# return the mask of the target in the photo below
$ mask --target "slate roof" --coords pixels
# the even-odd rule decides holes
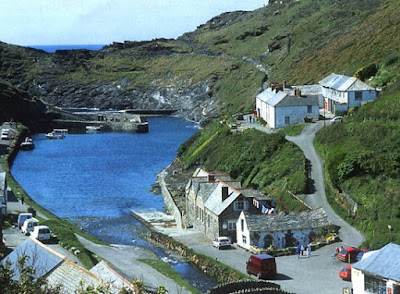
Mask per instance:
[[[258,200],[272,200],[264,194],[262,193],[258,190],[250,189],[250,188],[248,189],[242,189],[238,190],[242,193],[243,196],[248,197],[252,197]]]
[[[290,94],[283,91],[271,90],[273,89],[269,88],[258,95],[257,94],[257,98],[274,107],[278,106],[281,107],[310,106],[308,105],[315,106],[319,106],[318,100],[318,96],[311,95],[307,96],[303,95],[299,97],[290,95]]]
[[[356,78],[343,75],[340,75],[332,73],[332,74],[326,77],[318,83],[322,86],[333,89],[339,91],[347,91],[351,90],[352,91],[371,90],[375,90],[376,89],[362,82]]]
[[[389,279],[400,282],[400,273],[399,269],[400,259],[400,245],[389,243],[381,249],[375,253],[364,259],[352,265],[353,268],[360,270],[369,275],[378,276],[382,278]]]
[[[27,256],[25,265],[33,267],[35,270],[34,277],[39,278],[44,276],[56,267],[61,263],[62,263],[65,257],[47,247],[40,242],[34,239],[29,238],[22,243],[14,250],[1,261],[4,265],[8,260],[11,264],[11,269],[14,270],[13,280],[19,280],[20,274],[18,266],[18,261],[22,256]]]
[[[205,200],[204,207],[205,207],[213,213],[218,216],[228,207],[232,204],[235,199],[241,194],[239,191],[228,186],[228,194],[228,198],[223,201],[222,202],[222,197],[221,193],[222,189],[223,186],[227,186],[224,182],[219,182],[218,185],[211,194],[206,201]]]
[[[124,288],[133,290],[133,285],[127,280],[121,276],[105,262],[101,261],[91,269],[89,271],[93,273],[100,277],[114,287],[120,289]]]
[[[330,224],[329,220],[324,209],[323,208],[319,208],[313,210],[296,214],[290,215],[285,215],[281,214],[275,215],[246,215],[246,220],[247,226],[250,231],[267,232],[272,232],[286,230],[291,230],[322,227]]]

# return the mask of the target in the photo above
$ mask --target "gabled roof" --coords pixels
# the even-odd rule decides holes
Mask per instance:
[[[104,261],[101,261],[91,269],[89,271],[93,273],[100,277],[114,287],[119,289],[124,288],[133,290],[133,285],[127,280],[121,276]]]
[[[332,73],[332,74],[326,77],[318,83],[322,86],[333,89],[339,91],[352,91],[371,90],[376,89],[362,82],[356,78],[354,77],[349,77],[344,75],[340,75]]]
[[[381,249],[375,253],[364,259],[352,265],[353,268],[360,270],[367,274],[393,280],[399,282],[400,282],[400,273],[399,269],[400,259],[400,245],[389,243]]]
[[[226,209],[232,204],[241,193],[235,189],[227,185],[223,182],[219,182],[215,189],[214,190],[205,202],[204,207],[211,211],[213,213],[218,216]],[[224,186],[228,186],[228,193],[229,197],[223,201],[222,200],[222,187]]]
[[[293,96],[283,91],[273,90],[269,88],[258,95],[257,94],[257,98],[274,107],[278,106],[281,107],[309,106],[310,105],[318,106],[318,96]]]
[[[325,226],[330,224],[329,220],[324,209],[323,208],[319,208],[313,210],[291,215],[285,215],[281,214],[275,215],[247,215],[245,214],[247,226],[250,231],[265,232],[272,232],[284,230],[291,230],[311,228],[317,228]]]
[[[39,278],[44,276],[56,267],[61,263],[62,263],[65,257],[47,247],[40,242],[32,238],[28,238],[7,256],[2,260],[3,265],[4,264],[9,261],[11,265],[11,269],[14,271],[13,280],[19,280],[20,274],[20,270],[18,266],[18,261],[21,257],[26,256],[25,266],[30,266],[35,269],[34,277]]]

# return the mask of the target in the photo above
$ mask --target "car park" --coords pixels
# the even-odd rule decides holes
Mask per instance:
[[[219,248],[217,249],[227,248],[231,247],[231,243],[230,238],[221,236],[216,238],[212,241],[214,247]]]
[[[343,116],[337,116],[333,118],[330,120],[332,123],[342,122],[343,120]]]
[[[45,241],[49,241],[51,237],[51,232],[48,226],[40,225],[39,226],[35,226],[32,232],[31,233],[31,237],[35,238],[40,241],[44,242]]]
[[[351,281],[351,266],[349,265],[345,267],[340,271],[339,272],[339,277],[343,279],[344,280]]]
[[[256,276],[260,279],[262,279],[275,278],[277,274],[277,270],[276,266],[275,257],[272,256],[267,254],[259,254],[257,255],[251,255],[249,259],[246,264],[246,270],[247,274],[252,274]]]
[[[33,231],[34,227],[38,226],[40,221],[33,217],[31,218],[26,219],[21,229],[22,229],[22,233],[28,235]]]
[[[343,262],[346,262],[351,263],[356,261],[356,259],[357,255],[360,251],[361,250],[355,247],[345,247],[347,248],[343,248],[337,255],[337,259]]]

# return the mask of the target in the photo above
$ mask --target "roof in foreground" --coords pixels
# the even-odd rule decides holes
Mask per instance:
[[[400,259],[400,245],[389,243],[381,249],[376,252],[368,257],[352,265],[356,269],[363,271],[364,273],[400,282],[400,273],[399,269]]]
[[[246,215],[246,222],[248,227],[251,231],[272,232],[284,230],[291,230],[311,228],[317,228],[325,226],[330,224],[329,220],[324,209],[323,208],[319,208],[313,210],[291,215],[285,215],[281,214],[275,215]]]

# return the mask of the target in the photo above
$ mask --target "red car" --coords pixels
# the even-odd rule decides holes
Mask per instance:
[[[351,263],[355,261],[358,253],[360,252],[360,249],[359,249],[355,247],[347,247],[343,249],[337,254],[337,259],[341,261]]]
[[[344,280],[351,281],[351,266],[349,265],[345,267],[339,272],[339,277],[343,279]]]

